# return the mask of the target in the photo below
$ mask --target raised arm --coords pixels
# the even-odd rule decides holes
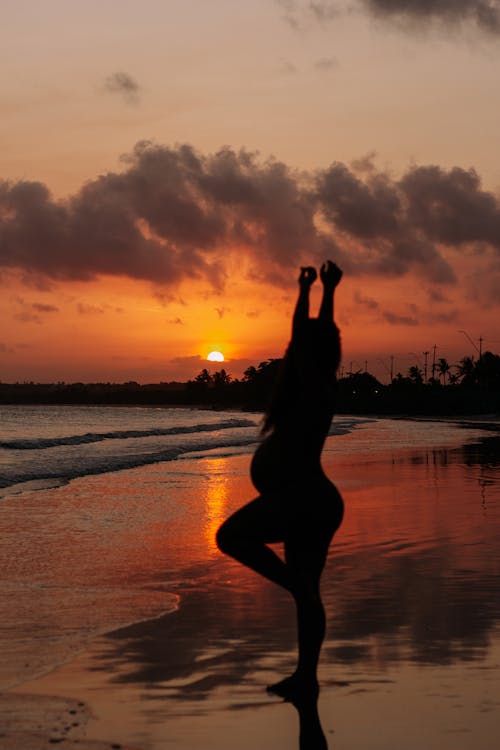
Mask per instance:
[[[342,277],[342,271],[332,261],[328,260],[322,266],[320,272],[320,276],[323,286],[323,295],[320,307],[319,315],[319,319],[325,322],[334,322],[334,292]]]
[[[309,295],[310,289],[317,277],[317,273],[314,267],[302,267],[298,281],[299,285],[299,294],[293,317],[292,338],[296,335],[304,322],[308,320],[309,316]]]

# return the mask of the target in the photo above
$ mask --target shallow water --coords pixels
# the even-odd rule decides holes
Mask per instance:
[[[180,456],[213,454],[244,453],[253,450],[258,440],[258,430],[262,415],[229,410],[219,411],[195,408],[69,406],[65,405],[9,406],[0,405],[0,498],[25,491],[58,487],[78,477],[117,471],[174,460]],[[343,434],[366,421],[358,417],[340,417],[331,427],[330,434]]]
[[[58,490],[30,492],[0,502],[0,526],[4,541],[1,564],[2,677],[4,686],[19,684],[69,658],[103,631],[153,617],[160,618],[124,628],[98,641],[82,659],[109,700],[109,716],[117,709],[116,728],[126,732],[125,740],[160,750],[177,731],[191,750],[226,747],[220,736],[225,726],[227,747],[251,748],[257,741],[250,728],[261,720],[247,713],[245,707],[271,709],[262,687],[294,668],[295,630],[293,609],[285,594],[219,554],[213,540],[220,521],[254,494],[248,478],[249,456],[205,456],[199,459],[179,460],[127,471],[81,478]],[[500,681],[500,439],[494,431],[471,430],[444,423],[374,419],[327,441],[324,466],[343,494],[347,514],[332,546],[322,584],[328,619],[328,632],[321,659],[321,718],[334,750],[388,748],[426,748],[490,750],[498,741]],[[269,748],[291,748],[290,712],[272,703],[274,714],[266,716]],[[237,716],[240,732],[236,746],[231,722],[220,718],[228,708]],[[189,724],[189,716],[204,716],[205,730],[198,738],[199,725]]]

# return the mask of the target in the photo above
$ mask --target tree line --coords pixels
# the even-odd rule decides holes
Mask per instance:
[[[417,365],[412,365],[404,376],[400,371],[387,386],[367,371],[351,372],[337,380],[337,411],[341,413],[404,414],[471,414],[500,413],[500,356],[487,351],[479,358],[463,357],[457,365],[450,365],[444,357],[438,360],[433,374],[426,381],[422,369]],[[153,404],[186,406],[193,405],[217,408],[233,407],[256,411],[263,411],[269,403],[282,359],[270,358],[246,369],[241,379],[234,378],[223,368],[214,372],[204,368],[192,379],[185,383],[163,382],[156,384],[140,384],[134,381],[123,383],[66,383],[42,384],[31,382],[8,384],[0,383],[0,403],[23,403],[139,405]]]

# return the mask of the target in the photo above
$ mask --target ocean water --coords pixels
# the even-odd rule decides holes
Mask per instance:
[[[19,687],[70,662],[83,652],[89,653],[89,673],[106,682],[105,691],[116,704],[115,736],[151,748],[163,748],[176,729],[190,738],[189,716],[205,716],[208,696],[217,696],[217,706],[231,708],[238,725],[238,748],[252,747],[252,715],[243,708],[262,694],[263,686],[293,669],[296,636],[293,609],[285,593],[218,553],[214,533],[223,519],[255,494],[248,476],[250,457],[257,439],[259,415],[191,410],[60,408],[14,408],[2,426],[3,456],[15,463],[0,501],[0,688]],[[500,425],[493,420],[460,422],[337,417],[323,455],[324,468],[342,491],[347,513],[333,542],[322,585],[329,626],[320,664],[321,695],[334,697],[335,711],[321,704],[325,733],[335,732],[334,750],[357,748],[486,750],[497,745],[500,709]],[[224,747],[219,736],[207,732],[187,745],[197,750]],[[272,747],[292,747],[288,725]],[[111,472],[92,452],[104,455]]]
[[[56,406],[14,406],[0,406],[0,498],[11,493],[59,486],[75,478],[132,468],[183,458],[251,452],[257,444],[261,415],[232,411],[216,411],[193,408]],[[382,423],[376,444],[363,442],[363,433],[357,434],[354,443],[338,446],[343,451],[362,451],[394,446],[440,444],[459,439],[459,429],[456,424],[445,422],[405,421],[389,420]],[[359,425],[376,421],[370,418],[338,416],[330,428],[330,436],[348,434]]]
[[[246,416],[239,412],[218,412],[209,410],[142,407],[20,406],[0,406],[0,496],[9,487],[11,491],[57,486],[77,477],[131,468],[148,464],[172,460],[183,454],[216,449],[236,449],[248,447],[257,440],[258,415]]]

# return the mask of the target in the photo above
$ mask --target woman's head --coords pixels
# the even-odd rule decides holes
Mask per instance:
[[[289,414],[300,390],[301,396],[307,395],[308,388],[313,389],[318,385],[318,379],[334,381],[336,372],[340,361],[339,331],[333,323],[326,323],[318,319],[307,319],[294,335],[287,349],[274,385],[274,389],[264,422],[263,429],[264,433],[271,431],[281,420]]]
[[[301,326],[293,338],[287,350],[285,357],[291,357],[297,369],[306,376],[309,371],[312,377],[320,376],[333,378],[338,368],[340,361],[339,332],[335,324],[314,318],[308,318]]]

